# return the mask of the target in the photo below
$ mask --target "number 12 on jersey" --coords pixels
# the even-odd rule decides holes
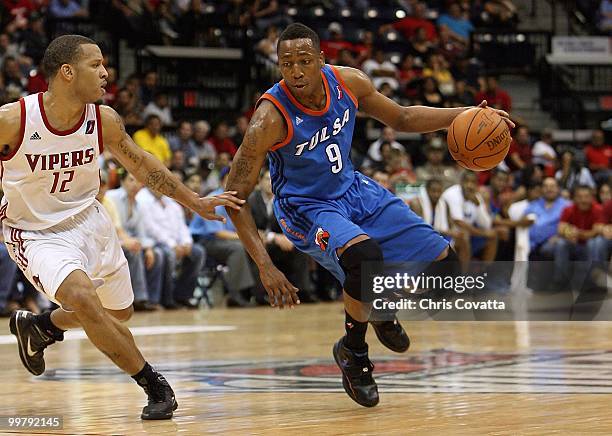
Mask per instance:
[[[51,189],[50,193],[54,194],[57,190],[58,183],[61,175],[66,177],[62,177],[62,181],[58,192],[68,192],[70,188],[66,188],[66,185],[73,180],[75,170],[67,170],[63,172],[53,172],[54,180],[53,185]]]

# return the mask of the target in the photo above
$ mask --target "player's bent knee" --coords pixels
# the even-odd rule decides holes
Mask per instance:
[[[125,322],[129,320],[132,316],[134,312],[134,309],[132,305],[127,308],[119,310],[107,310],[114,318],[121,322]]]
[[[382,274],[383,268],[383,253],[378,243],[371,239],[366,239],[348,247],[342,254],[340,258],[340,264],[344,271],[346,278],[344,284],[344,290],[350,297],[360,302],[369,303],[373,301],[374,295],[371,283],[362,283],[362,271],[365,267],[367,272],[375,275],[378,273]]]

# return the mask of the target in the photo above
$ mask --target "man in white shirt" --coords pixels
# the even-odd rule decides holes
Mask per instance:
[[[386,59],[384,50],[378,49],[375,52],[374,57],[365,61],[362,66],[362,70],[371,78],[375,88],[379,89],[383,83],[388,83],[395,92],[399,88],[398,73],[397,67],[393,63]]]
[[[167,308],[176,308],[177,304],[183,306],[191,308],[195,307],[190,301],[197,283],[197,278],[205,260],[205,253],[202,247],[194,244],[189,229],[186,224],[184,212],[180,205],[168,197],[164,196],[145,188],[137,194],[136,199],[145,217],[145,229],[148,236],[156,241],[156,246],[162,249],[165,254],[165,266],[161,304]],[[179,264],[181,265],[180,272],[175,282],[173,277]]]
[[[396,141],[396,133],[394,129],[390,127],[386,126],[382,129],[382,134],[380,138],[375,141],[369,146],[368,151],[368,158],[375,162],[380,162],[384,159],[381,153],[381,145],[385,142],[389,142],[392,149],[396,149],[398,150],[405,151],[404,146],[400,143]]]
[[[441,211],[436,213],[446,213],[447,208],[452,222],[461,232],[462,243],[469,246],[468,255],[481,257],[482,261],[491,262],[495,259],[497,248],[497,238],[496,233],[492,228],[493,219],[487,205],[477,189],[477,178],[475,173],[467,171],[462,174],[461,184],[454,185],[445,190],[440,199],[441,205]],[[463,258],[462,263],[466,266],[467,259]]]
[[[542,131],[541,139],[534,144],[532,150],[533,160],[533,164],[546,166],[553,165],[557,157],[557,153],[552,146],[553,141],[552,137],[552,133],[550,129],[546,129]]]

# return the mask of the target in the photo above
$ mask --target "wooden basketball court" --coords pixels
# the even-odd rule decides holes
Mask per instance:
[[[172,421],[144,422],[138,418],[146,396],[128,377],[119,371],[76,330],[46,352],[47,372],[40,378],[31,377],[20,363],[15,343],[4,321],[0,327],[0,385],[3,391],[0,415],[57,415],[63,417],[62,431],[0,428],[0,433],[119,434],[316,434],[320,435],[387,434],[468,434],[523,435],[612,433],[612,328],[606,322],[480,322],[414,322],[405,324],[413,342],[410,351],[400,356],[381,347],[372,333],[368,337],[381,397],[380,405],[371,409],[361,408],[342,391],[340,376],[331,356],[331,347],[343,332],[343,310],[340,304],[303,305],[299,309],[281,311],[268,308],[161,312],[136,315],[130,324],[147,359],[164,373],[176,391],[179,407]]]

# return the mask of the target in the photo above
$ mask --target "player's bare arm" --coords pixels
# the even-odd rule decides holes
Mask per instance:
[[[100,107],[104,143],[125,168],[149,188],[174,199],[182,205],[191,209],[206,219],[223,221],[224,218],[214,213],[216,206],[224,206],[234,209],[239,210],[244,201],[234,196],[237,192],[225,192],[217,196],[201,198],[178,180],[159,160],[136,145],[126,130],[120,116],[111,108],[107,106]]]
[[[20,126],[21,110],[19,102],[15,102],[4,105],[0,108],[0,159],[5,159],[12,155],[14,151],[20,144]]]
[[[426,133],[448,128],[455,117],[471,107],[449,108],[435,108],[423,106],[402,106],[378,92],[367,75],[359,70],[347,67],[337,67],[343,79],[358,101],[360,110],[374,118],[398,131],[421,133]],[[511,128],[516,127],[509,117],[509,114],[504,111],[492,109],[498,113]],[[484,101],[479,106],[485,108],[488,104]]]
[[[263,100],[253,116],[244,137],[243,141],[234,158],[226,188],[228,190],[237,192],[237,197],[246,200],[252,192],[258,180],[259,174],[269,149],[284,140],[287,134],[287,128],[282,117],[272,103]],[[298,291],[274,265],[259,234],[249,206],[246,204],[239,210],[227,208],[230,217],[236,228],[237,232],[247,251],[259,268],[262,283],[266,289],[272,306],[278,305],[282,309],[285,303],[291,307],[295,304],[299,304]]]

